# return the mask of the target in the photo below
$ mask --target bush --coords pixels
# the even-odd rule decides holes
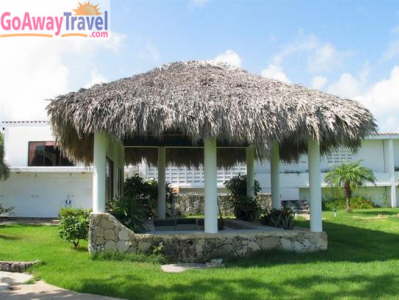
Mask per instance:
[[[107,203],[107,210],[125,225],[136,232],[141,232],[145,231],[144,223],[150,218],[151,218],[156,214],[156,210],[158,193],[158,183],[154,180],[145,181],[145,180],[137,174],[125,180],[123,191],[123,195],[119,198],[114,199]],[[167,184],[166,186],[166,199],[167,203],[171,203],[173,200],[173,195],[171,190]]]
[[[358,197],[352,197],[350,200],[352,210],[353,209],[369,209],[378,207],[377,205],[370,200],[360,196],[356,196]],[[323,202],[323,210],[328,210],[345,209],[346,207],[346,200],[342,198],[338,198],[340,199],[332,199],[324,201]]]
[[[259,215],[260,207],[255,198],[247,197],[247,192],[246,175],[239,175],[232,178],[224,183],[226,187],[230,193],[228,200],[233,209],[234,214],[237,219],[248,221],[252,221],[256,220]],[[255,197],[261,189],[258,181],[255,179],[254,189],[255,187]]]
[[[255,198],[253,198],[245,196],[242,196],[232,201],[233,205],[233,209],[235,217],[238,219],[246,221],[252,221],[256,220],[259,216],[260,212],[260,208]]]
[[[88,240],[89,220],[90,210],[79,209],[71,208],[62,208],[59,214],[60,218],[59,231],[59,236],[63,239],[73,244],[76,249],[79,246],[80,240]]]
[[[247,190],[246,175],[240,175],[232,177],[229,181],[224,182],[225,187],[229,190],[229,191],[233,197],[237,197],[246,196],[247,194]],[[255,180],[254,187],[255,197],[260,190],[261,190],[259,182]]]
[[[294,225],[294,213],[292,209],[285,207],[287,208],[279,209],[273,209],[266,211],[266,213],[262,216],[260,220],[263,225],[264,225],[281,228],[286,229],[293,229]]]

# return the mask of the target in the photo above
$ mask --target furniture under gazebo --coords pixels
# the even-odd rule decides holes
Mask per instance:
[[[322,232],[320,156],[334,148],[342,146],[356,149],[365,136],[375,131],[376,125],[370,112],[359,103],[298,85],[291,85],[251,74],[243,70],[202,62],[193,61],[174,63],[157,68],[152,71],[59,96],[50,103],[47,109],[58,142],[69,158],[93,165],[93,214],[105,213],[106,194],[105,187],[107,160],[111,160],[115,187],[122,178],[123,167],[127,162],[132,163],[145,159],[158,167],[159,194],[158,205],[158,217],[165,218],[165,168],[168,163],[180,165],[203,165],[204,169],[205,233],[212,234],[218,233],[217,182],[217,166],[229,167],[238,162],[247,162],[247,196],[254,196],[254,160],[270,160],[272,203],[274,208],[280,208],[280,161],[295,162],[303,152],[308,154],[310,199],[310,232]],[[119,193],[116,187],[113,193]]]

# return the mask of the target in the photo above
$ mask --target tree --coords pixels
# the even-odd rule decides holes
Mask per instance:
[[[331,186],[343,189],[346,202],[346,210],[349,211],[351,210],[350,205],[350,200],[352,196],[353,191],[360,186],[361,186],[366,182],[375,182],[375,177],[372,170],[368,168],[361,166],[359,162],[354,162],[350,163],[345,163],[340,165],[336,167],[332,170],[327,173],[325,180]]]
[[[4,161],[4,141],[3,136],[0,132],[0,181],[2,180],[6,180],[9,176],[9,169],[5,162]],[[11,212],[13,209],[12,207],[8,208],[5,208],[0,202],[0,215]]]
[[[6,180],[9,176],[9,169],[7,165],[4,161],[4,141],[3,136],[0,132],[0,180]]]

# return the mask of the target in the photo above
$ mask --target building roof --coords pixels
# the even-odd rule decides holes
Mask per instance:
[[[148,72],[59,96],[48,105],[47,109],[56,137],[70,158],[91,163],[93,138],[94,132],[106,132],[128,144],[130,140],[135,140],[137,146],[146,145],[149,139],[155,145],[163,145],[172,137],[176,137],[177,146],[187,144],[201,146],[203,139],[211,136],[217,138],[219,145],[232,146],[252,144],[256,146],[258,158],[268,157],[273,140],[280,144],[281,159],[288,161],[297,158],[300,154],[306,152],[308,139],[316,139],[320,142],[322,153],[340,145],[355,148],[359,146],[362,139],[377,130],[372,114],[359,103],[298,85],[292,85],[251,74],[241,69],[234,69],[202,62],[192,61],[174,63],[160,67]]]
[[[0,121],[0,124],[5,127],[9,127],[26,126],[31,126],[44,125],[48,125],[49,123],[48,121],[42,120],[29,120],[23,121],[20,120],[16,121]]]

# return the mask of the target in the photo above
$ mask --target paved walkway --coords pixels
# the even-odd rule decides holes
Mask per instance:
[[[20,273],[0,272],[0,300],[34,300],[38,299],[42,300],[56,300],[60,299],[77,300],[119,300],[116,298],[107,297],[89,294],[84,294],[62,289],[46,283],[42,281],[38,281],[32,284],[24,284],[33,278],[30,274]]]

